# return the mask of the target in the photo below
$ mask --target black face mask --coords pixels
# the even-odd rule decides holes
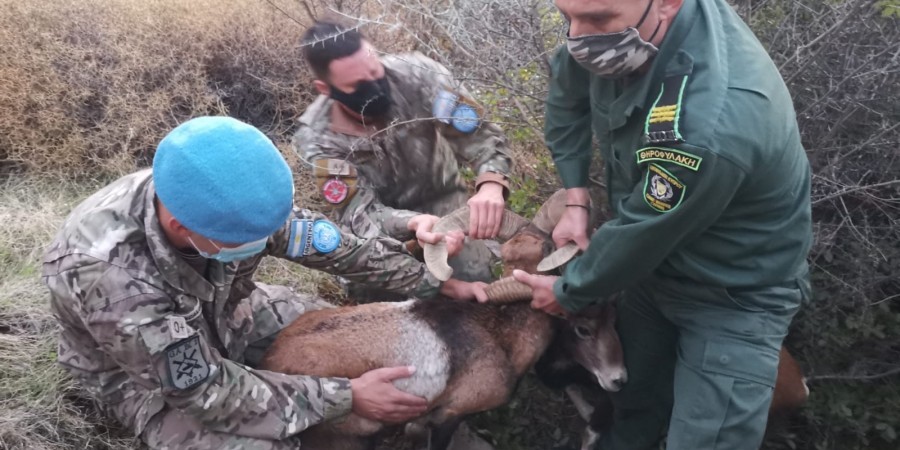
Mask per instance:
[[[330,84],[330,97],[346,106],[353,111],[368,117],[376,117],[385,115],[392,104],[390,86],[386,77],[375,80],[366,80],[359,83],[356,89],[353,93],[345,93]]]

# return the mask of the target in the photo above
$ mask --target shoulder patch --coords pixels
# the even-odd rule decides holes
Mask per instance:
[[[286,254],[288,258],[297,258],[309,255],[312,244],[313,220],[309,219],[293,219],[291,223],[291,230],[288,242],[288,246]]]
[[[676,143],[685,141],[680,131],[680,121],[682,113],[683,95],[688,79],[687,75],[666,77],[661,85],[660,91],[646,119],[644,129],[644,142],[648,144]]]
[[[647,147],[640,149],[636,152],[637,164],[641,164],[650,161],[659,161],[670,162],[695,171],[698,171],[703,158],[681,150],[662,147]]]
[[[480,113],[480,109],[473,100],[461,95],[446,89],[440,89],[434,99],[432,106],[432,112],[433,118],[439,122],[450,125],[456,130],[465,134],[470,134],[477,130],[481,122]]]
[[[326,220],[318,220],[313,224],[312,231],[312,245],[319,253],[330,253],[339,247],[341,243],[341,233],[337,226]]]
[[[644,192],[644,200],[650,208],[659,212],[668,212],[677,208],[682,201],[687,187],[676,177],[655,163],[650,163],[648,167],[645,183]]]
[[[183,390],[188,389],[206,380],[209,375],[210,371],[209,365],[204,356],[200,345],[199,336],[194,336],[175,343],[168,347],[165,352],[166,356],[166,362],[171,383],[176,389]]]

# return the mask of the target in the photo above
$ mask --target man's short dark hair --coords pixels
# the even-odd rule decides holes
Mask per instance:
[[[363,37],[356,28],[346,27],[335,23],[318,21],[304,33],[302,40],[302,53],[317,78],[323,80],[327,79],[329,72],[328,67],[333,60],[349,56],[355,53],[361,48]]]

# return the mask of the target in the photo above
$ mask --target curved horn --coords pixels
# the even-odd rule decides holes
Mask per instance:
[[[425,244],[424,249],[424,259],[426,266],[433,275],[442,282],[452,277],[453,269],[447,264],[448,252],[445,241],[437,244]],[[436,233],[445,233],[456,230],[467,232],[469,227],[469,207],[465,206],[440,219],[431,230]],[[505,210],[501,220],[501,228],[498,234],[498,240],[504,241],[510,238],[521,229],[529,224],[529,221],[509,210]]]
[[[533,294],[531,287],[525,284],[518,282],[512,276],[503,278],[489,284],[485,289],[489,303],[507,303],[531,300]]]
[[[541,206],[537,212],[532,222],[535,226],[548,235],[551,235],[553,230],[560,219],[565,210],[566,197],[566,193],[565,189],[560,189],[548,198]]]
[[[580,250],[575,242],[571,242],[556,250],[542,260],[537,266],[537,270],[541,272],[546,272],[557,268],[569,262]]]

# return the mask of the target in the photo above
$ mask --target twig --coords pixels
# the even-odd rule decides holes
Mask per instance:
[[[900,367],[878,374],[857,375],[843,374],[821,375],[813,375],[805,377],[807,382],[817,382],[825,380],[854,381],[870,381],[889,377],[891,376],[900,374]]]

